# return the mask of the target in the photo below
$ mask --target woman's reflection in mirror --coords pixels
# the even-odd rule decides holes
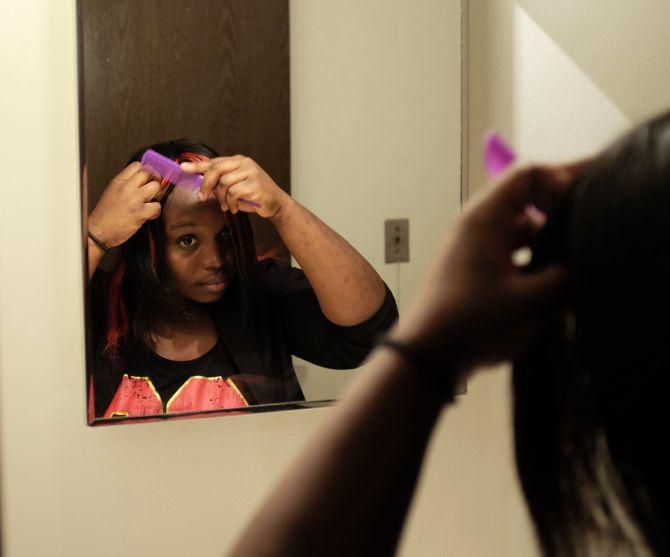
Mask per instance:
[[[240,408],[257,404],[305,400],[290,359],[294,355],[331,369],[355,369],[372,349],[375,339],[397,320],[397,308],[391,292],[371,266],[354,248],[286,193],[253,160],[242,156],[222,157],[204,144],[181,140],[145,146],[132,157],[128,166],[110,182],[88,220],[88,257],[91,282],[93,363],[89,406],[91,417],[123,417]],[[138,162],[148,147],[180,163],[193,163],[186,170],[205,174],[200,191],[190,192],[153,175]],[[248,212],[270,220],[301,268],[280,266],[274,252],[257,254]],[[98,267],[106,251],[119,247],[118,260],[109,274]]]

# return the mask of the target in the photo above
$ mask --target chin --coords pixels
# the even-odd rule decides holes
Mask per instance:
[[[187,297],[192,300],[199,303],[212,303],[220,300],[223,296],[226,290],[227,289],[217,292],[193,292]]]

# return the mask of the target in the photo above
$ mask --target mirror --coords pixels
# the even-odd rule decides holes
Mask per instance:
[[[79,0],[78,10],[83,222],[86,238],[84,265],[87,277],[87,355],[89,424],[102,424],[299,408],[331,403],[364,362],[377,339],[394,324],[405,296],[429,262],[432,246],[460,207],[460,3],[431,0],[411,9],[402,2],[341,3],[279,0],[119,0]],[[441,202],[438,211],[427,207],[432,198]]]

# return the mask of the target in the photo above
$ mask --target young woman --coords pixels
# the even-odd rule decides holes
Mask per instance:
[[[455,383],[482,365],[516,358],[514,373],[515,417],[518,472],[544,553],[549,556],[670,555],[670,458],[661,445],[667,416],[670,358],[667,339],[670,299],[670,113],[639,126],[592,161],[559,167],[533,167],[512,171],[467,210],[438,253],[436,263],[408,314],[372,354],[366,374],[360,376],[331,418],[290,469],[232,550],[233,557],[383,555],[394,553],[430,434],[443,406],[452,402]],[[512,254],[518,247],[533,245],[533,262],[523,268],[513,263]],[[535,211],[526,211],[530,204],[550,215],[546,227]]]
[[[292,354],[326,367],[340,369],[357,367],[372,347],[376,337],[397,319],[397,309],[391,292],[371,266],[349,244],[277,186],[255,162],[245,157],[221,157],[206,145],[180,140],[147,146],[133,156],[129,165],[108,185],[88,220],[89,274],[92,278],[94,371],[92,379],[95,417],[123,417],[237,408],[255,404],[304,400],[290,359]],[[184,165],[186,170],[205,174],[199,192],[192,193],[155,178],[138,161],[148,147]],[[302,269],[282,267],[268,255],[257,257],[248,214],[252,212],[270,220]],[[120,260],[110,277],[96,271],[104,252],[120,246]]]

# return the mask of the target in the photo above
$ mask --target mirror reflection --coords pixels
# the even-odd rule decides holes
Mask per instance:
[[[98,193],[90,192],[87,256],[90,285],[90,409],[96,418],[126,418],[246,408],[250,406],[306,400],[293,367],[292,356],[331,369],[352,369],[360,365],[378,337],[394,323],[398,314],[393,296],[373,267],[342,237],[290,196],[287,182],[281,188],[260,162],[234,149],[244,141],[217,141],[223,153],[197,140],[176,139],[145,145],[128,146],[128,136],[159,138],[166,125],[152,126],[109,142],[136,153],[116,169],[95,159],[110,134],[100,126],[102,92],[84,81],[84,100],[95,99],[85,110],[87,153],[86,170],[98,183],[106,171],[115,173]],[[120,82],[143,69],[135,59],[114,49],[115,36],[104,37],[103,25],[130,16],[147,19],[146,8],[127,2],[111,6],[87,1],[81,2],[84,43],[84,80],[101,72],[100,65],[106,61],[109,82]],[[287,25],[286,2],[272,2],[285,7],[268,14],[230,11],[229,15],[241,25]],[[224,103],[199,95],[188,103],[208,102],[217,112],[226,104],[225,113],[270,112],[276,103],[270,99],[264,106],[247,106],[247,100],[229,96]],[[140,162],[149,150],[175,163],[174,172]],[[126,109],[157,114],[153,99],[131,96],[126,103],[146,106]],[[244,51],[244,45],[228,55],[236,60],[254,58],[261,67],[264,51]],[[214,2],[211,6],[214,35],[228,6]],[[150,53],[154,64],[166,56],[164,44]],[[288,135],[288,127],[280,124],[271,130],[275,136]],[[256,219],[257,233],[264,241],[257,244],[251,215]],[[160,96],[164,104],[170,84],[165,83]],[[240,80],[252,78],[262,69],[258,67]],[[179,26],[189,25],[181,9]],[[218,84],[224,98],[230,84]],[[187,58],[190,47],[185,42],[180,50]],[[208,69],[218,73],[226,63]],[[288,145],[274,142],[286,154]],[[146,80],[137,80],[138,89],[146,86]],[[193,122],[181,129],[197,129]],[[197,189],[189,178],[198,177]],[[288,56],[285,47],[278,56]]]
[[[107,186],[88,219],[88,261],[91,284],[94,358],[92,380],[95,415],[108,418],[232,409],[270,403],[304,401],[304,397],[291,362],[292,354],[324,367],[348,369],[358,367],[378,337],[399,317],[393,295],[374,269],[355,249],[311,212],[289,197],[255,161],[241,155],[223,156],[203,144],[183,139],[143,147]],[[248,212],[270,221],[302,269],[284,265],[271,253],[256,253]],[[196,191],[182,185],[180,175],[162,176],[140,161],[148,149],[180,164],[184,177],[201,172],[202,182]],[[98,269],[101,258],[116,247],[119,257],[110,274]]]
[[[289,39],[289,0],[118,0],[79,0],[79,37],[82,174],[86,241],[89,422],[117,423],[211,414],[235,414],[328,403],[337,398],[378,340],[398,318],[402,282],[410,291],[429,262],[434,238],[459,211],[460,57],[457,22],[440,3],[400,28],[395,10],[379,12],[380,2],[346,8],[329,3],[291,2],[291,35]],[[452,39],[444,41],[444,30],[432,24],[439,6],[440,20],[450,22]],[[402,239],[394,240],[392,223],[403,223]],[[440,210],[428,210],[426,199],[440,199]]]

